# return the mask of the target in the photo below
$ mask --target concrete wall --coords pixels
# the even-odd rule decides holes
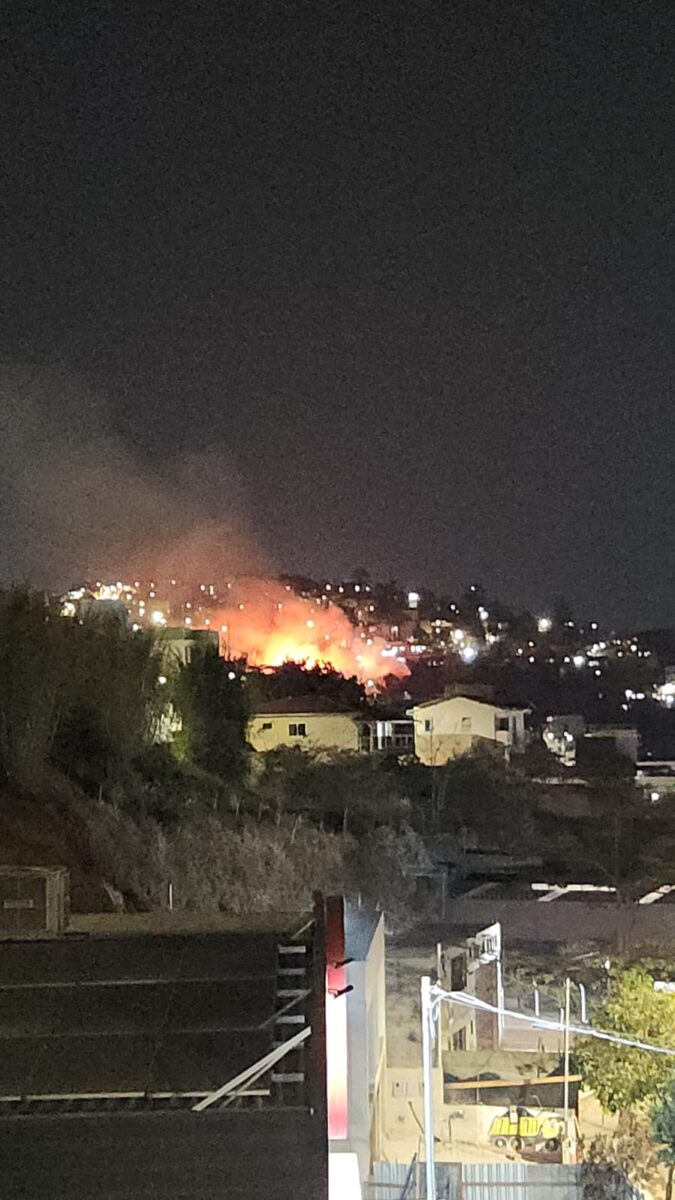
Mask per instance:
[[[505,940],[546,941],[557,942],[595,940],[615,946],[662,942],[675,943],[675,905],[660,902],[650,905],[573,901],[508,900],[496,898],[471,898],[459,897],[445,902],[445,920],[450,928],[459,925],[480,928],[498,920],[502,923]],[[430,934],[439,941],[448,936],[441,922]]]
[[[371,1159],[380,1156],[383,1119],[383,1083],[386,1051],[385,958],[384,917],[380,919],[365,960],[349,963],[346,978],[355,990],[347,997],[348,1029],[348,1098],[349,1128],[348,1149],[358,1155],[361,1180],[368,1179]]]
[[[257,713],[251,717],[248,728],[247,738],[256,751],[273,750],[281,746],[297,746],[306,750],[316,750],[329,749],[357,751],[359,747],[358,723],[351,715],[342,713],[276,714]],[[303,736],[291,735],[288,728],[304,724],[307,733]]]

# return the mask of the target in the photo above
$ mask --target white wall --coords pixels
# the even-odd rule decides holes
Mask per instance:
[[[483,739],[508,747],[524,740],[524,711],[504,709],[498,706],[464,697],[450,697],[440,699],[434,703],[413,707],[413,718],[416,754],[425,765],[439,765],[469,750],[476,740]],[[497,722],[501,717],[509,720],[509,730],[497,730]]]
[[[354,989],[347,998],[348,1030],[348,1120],[349,1134],[346,1147],[357,1154],[362,1180],[367,1180],[370,1170],[371,1147],[375,1158],[380,1157],[383,1117],[383,1090],[386,1055],[385,958],[384,919],[381,917],[371,942],[366,959],[350,963],[347,968],[347,979]]]
[[[359,730],[357,721],[350,715],[341,713],[277,714],[257,713],[252,716],[248,724],[247,738],[256,751],[272,750],[282,746],[297,746],[305,750],[335,749],[356,751],[359,747]],[[306,731],[304,735],[291,735],[290,726],[296,727],[304,725]]]

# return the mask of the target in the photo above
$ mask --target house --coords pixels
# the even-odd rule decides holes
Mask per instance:
[[[413,725],[411,720],[381,719],[367,712],[340,709],[333,700],[321,696],[311,695],[265,701],[258,704],[249,721],[247,737],[250,744],[256,751],[268,751],[284,746],[296,746],[309,751],[332,751],[413,753]]]
[[[271,751],[283,746],[295,746],[307,750],[329,750],[358,751],[360,747],[360,715],[352,711],[339,709],[333,700],[321,696],[308,696],[276,699],[259,703],[249,720],[247,738],[252,747],[258,751]]]
[[[196,629],[192,627],[179,626],[163,628],[161,635],[160,646],[167,666],[186,665],[190,662],[196,647],[204,651],[209,647],[217,652],[219,647],[219,638],[217,632],[207,629]]]
[[[524,747],[526,742],[525,719],[528,709],[499,704],[489,699],[461,694],[441,697],[414,706],[411,711],[413,721],[415,753],[422,763],[429,766],[443,765],[451,759],[457,757],[482,744],[502,748],[505,756]]]
[[[457,931],[451,943],[437,944],[434,965],[430,951],[417,946],[398,945],[387,962],[387,1029],[383,1132],[381,1142],[382,1156],[387,1162],[410,1163],[419,1145],[423,1097],[423,1081],[420,1024],[420,975],[433,974],[445,990],[468,995],[499,1009],[503,1002],[501,925],[496,923],[468,937]],[[468,1004],[447,1002],[439,1008],[432,1068],[438,1134],[437,1161],[457,1158],[457,1135],[465,1124],[452,1090],[446,1090],[446,1083],[458,1078],[476,1079],[473,1064],[482,1057],[490,1064],[500,1057],[501,1027],[497,1014]],[[452,1123],[462,1117],[461,1125]],[[507,1068],[506,1077],[514,1077]]]

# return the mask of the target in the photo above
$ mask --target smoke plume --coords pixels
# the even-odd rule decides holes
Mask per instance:
[[[23,582],[60,590],[86,578],[179,577],[184,580],[230,578],[270,567],[246,519],[242,487],[225,448],[188,455],[178,446],[170,458],[153,467],[136,455],[113,428],[105,402],[81,383],[64,374],[6,368],[0,371],[0,503],[3,514],[3,535],[0,541],[0,577],[3,582]]]

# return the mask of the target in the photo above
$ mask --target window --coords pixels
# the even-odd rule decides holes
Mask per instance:
[[[471,717],[465,717],[467,716],[461,718],[461,728],[462,732],[471,732],[472,724]]]
[[[466,1029],[462,1028],[452,1036],[452,1047],[453,1051],[461,1051],[466,1049]]]
[[[496,717],[495,722],[496,732],[509,732],[509,716],[502,716],[500,717]]]
[[[289,726],[289,736],[294,737],[302,737],[306,736],[306,723],[291,723]]]
[[[392,1083],[392,1096],[396,1098],[403,1098],[409,1095],[408,1081],[404,1080],[394,1080]]]
[[[433,723],[431,719],[424,719],[424,732],[431,732],[433,727]]]
[[[272,722],[264,722],[261,726],[261,730],[263,731],[270,730],[274,727]]]
[[[454,955],[451,961],[451,969],[450,974],[452,991],[462,991],[466,986],[466,963],[464,955]]]

